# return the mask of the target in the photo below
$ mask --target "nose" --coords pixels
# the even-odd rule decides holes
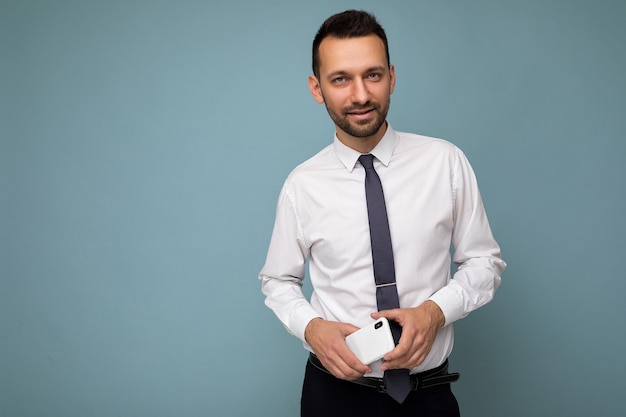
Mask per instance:
[[[369,92],[365,83],[363,79],[359,78],[355,78],[352,83],[352,100],[354,103],[363,104],[367,103],[369,100]]]

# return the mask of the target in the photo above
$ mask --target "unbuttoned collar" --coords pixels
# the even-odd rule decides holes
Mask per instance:
[[[394,131],[389,123],[387,123],[387,129],[384,135],[374,149],[370,153],[384,165],[388,166],[398,139]],[[354,168],[358,159],[363,154],[343,144],[335,133],[334,142],[334,148],[337,156],[346,168],[351,172]]]

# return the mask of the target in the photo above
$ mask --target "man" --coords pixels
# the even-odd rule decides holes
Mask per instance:
[[[453,345],[453,322],[490,301],[500,283],[505,264],[490,229],[472,168],[461,151],[447,141],[394,131],[386,118],[396,79],[395,67],[390,64],[386,34],[372,14],[351,10],[330,17],[321,26],[313,42],[313,73],[307,83],[316,102],[324,103],[336,129],[333,143],[291,172],[280,193],[275,224],[266,262],[259,276],[267,303],[290,333],[300,338],[311,354],[307,363],[301,403],[301,416],[459,416],[458,406],[449,386],[457,374],[447,374],[447,360]],[[381,360],[370,364],[361,363],[347,346],[344,337],[382,317],[402,327],[398,345]],[[372,190],[363,184],[370,172],[368,157],[382,185],[391,245],[387,251],[393,256],[390,283],[377,285],[375,240],[373,218],[378,215],[368,210]],[[396,288],[397,307],[381,308],[377,287]],[[307,259],[313,292],[309,303],[301,290]],[[392,395],[387,375],[400,374],[405,393]],[[458,270],[451,280],[451,245]]]

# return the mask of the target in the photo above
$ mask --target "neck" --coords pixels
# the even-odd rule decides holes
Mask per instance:
[[[387,130],[388,125],[386,121],[374,135],[365,137],[356,137],[348,134],[336,126],[336,130],[337,138],[345,145],[363,154],[368,154],[373,150],[383,137]]]

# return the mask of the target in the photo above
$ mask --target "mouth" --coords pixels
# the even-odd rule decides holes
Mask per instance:
[[[347,115],[352,117],[361,119],[362,118],[366,118],[370,116],[374,111],[376,109],[372,108],[368,108],[366,109],[362,109],[347,111],[346,113]]]

